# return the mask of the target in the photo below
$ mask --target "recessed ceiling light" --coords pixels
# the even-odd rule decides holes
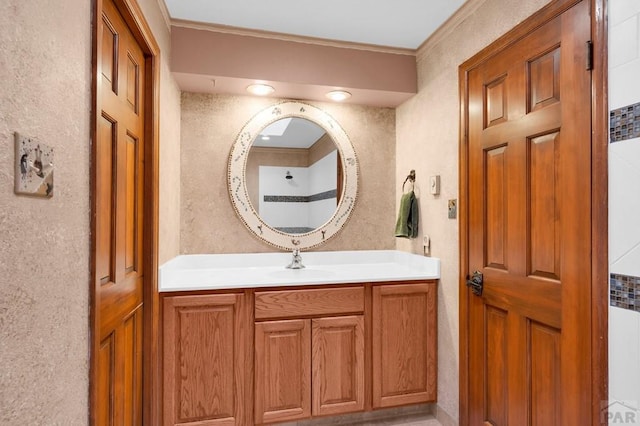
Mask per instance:
[[[265,135],[263,136],[261,136],[261,140],[268,141],[266,140],[270,140],[270,137]]]
[[[351,93],[343,90],[335,90],[327,93],[325,96],[334,101],[339,101],[337,102],[343,101],[351,97]]]
[[[271,86],[266,84],[252,84],[247,87],[246,90],[254,95],[263,96],[269,95],[275,91],[274,87]]]

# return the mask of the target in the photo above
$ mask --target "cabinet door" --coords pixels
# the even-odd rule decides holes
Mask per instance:
[[[436,283],[419,284],[383,285],[373,287],[372,325],[373,329],[372,347],[373,353],[373,406],[376,408],[435,401],[436,397],[437,362],[436,333]]]
[[[312,320],[312,375],[313,379],[312,406],[313,415],[332,415],[364,410],[364,321],[363,316],[349,316],[347,317],[323,318]]]
[[[245,406],[246,399],[251,400],[250,386],[251,360],[249,356],[251,348],[249,314],[246,310],[246,297],[241,294],[224,294],[218,295],[178,296],[164,298],[164,426],[196,424],[200,426],[245,425],[252,421],[246,414],[251,412],[251,406]]]
[[[255,324],[255,411],[256,423],[268,423],[310,418],[311,411],[311,320],[297,320],[271,321]]]

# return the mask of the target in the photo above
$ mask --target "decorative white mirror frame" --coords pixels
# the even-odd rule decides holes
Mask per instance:
[[[286,101],[267,108],[255,115],[241,130],[232,148],[228,163],[228,187],[232,205],[246,227],[259,239],[275,247],[286,250],[313,248],[325,243],[339,232],[345,225],[353,210],[357,196],[359,175],[358,164],[354,149],[346,133],[335,119],[317,107],[299,101]],[[338,205],[332,217],[324,224],[312,231],[301,234],[289,234],[273,228],[262,220],[250,201],[246,183],[245,173],[250,147],[255,138],[265,127],[278,120],[289,117],[300,117],[311,121],[322,127],[333,140],[342,160],[343,178],[342,193],[338,195]]]

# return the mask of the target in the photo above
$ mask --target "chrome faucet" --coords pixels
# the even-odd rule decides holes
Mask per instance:
[[[302,269],[306,267],[302,264],[302,258],[300,254],[300,250],[296,248],[294,248],[292,254],[292,260],[290,264],[286,266],[286,268],[291,269]]]
[[[296,247],[300,245],[300,240],[296,240],[295,238],[291,240],[293,247],[294,247],[292,251],[292,260],[290,264],[285,267],[288,269],[302,269],[306,267],[302,264],[302,258],[300,254],[300,250]]]

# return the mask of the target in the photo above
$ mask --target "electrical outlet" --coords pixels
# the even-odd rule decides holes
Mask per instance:
[[[431,194],[434,195],[438,195],[440,192],[440,178],[439,174],[434,176],[430,176],[429,181],[429,189]]]
[[[424,235],[423,238],[423,252],[425,256],[430,255],[430,238],[428,235]]]

